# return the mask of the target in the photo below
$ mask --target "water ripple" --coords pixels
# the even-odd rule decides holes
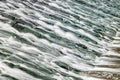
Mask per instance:
[[[119,56],[120,51],[119,46],[119,25],[120,17],[119,12],[120,14],[119,5],[120,1],[118,0],[60,0],[0,0],[0,80],[119,80],[120,78],[120,70],[119,72],[120,67],[119,62],[120,54]]]

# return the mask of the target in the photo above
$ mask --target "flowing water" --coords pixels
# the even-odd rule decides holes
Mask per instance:
[[[0,0],[0,80],[120,80],[120,40],[119,36],[120,26],[120,0]]]

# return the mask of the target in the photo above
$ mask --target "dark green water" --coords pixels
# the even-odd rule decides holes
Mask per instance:
[[[120,80],[120,41],[119,35],[120,27],[120,0],[0,0],[0,80]]]

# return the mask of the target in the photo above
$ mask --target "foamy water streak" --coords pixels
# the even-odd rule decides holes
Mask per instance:
[[[119,63],[120,59],[119,50],[119,37],[115,37],[116,33],[119,32],[120,12],[119,6],[120,2],[119,0],[62,0],[0,0],[0,80],[120,80],[120,67]]]

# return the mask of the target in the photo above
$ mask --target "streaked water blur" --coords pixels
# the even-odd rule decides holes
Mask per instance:
[[[0,0],[0,80],[120,80],[120,41],[120,37],[119,33],[120,29],[120,0]]]

